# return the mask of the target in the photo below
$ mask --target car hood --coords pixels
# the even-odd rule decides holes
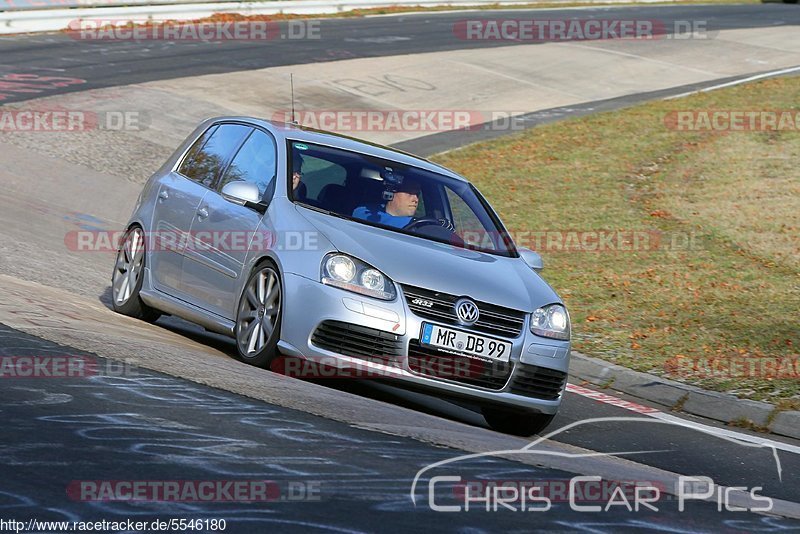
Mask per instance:
[[[468,296],[476,300],[524,311],[532,311],[539,307],[561,300],[550,286],[520,258],[508,258],[460,248],[363,224],[329,215],[298,206],[298,211],[310,222],[340,251],[360,259],[379,269],[397,283],[410,285],[451,294]]]

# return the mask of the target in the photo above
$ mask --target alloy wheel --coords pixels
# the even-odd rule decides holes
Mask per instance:
[[[144,235],[141,229],[137,227],[128,232],[122,247],[118,253],[112,282],[113,300],[118,305],[122,305],[128,302],[134,292],[142,272],[145,248]]]
[[[281,302],[281,288],[277,273],[270,267],[264,267],[251,277],[245,290],[240,306],[236,328],[236,336],[240,353],[245,357],[253,357],[261,353],[273,338],[280,318]]]

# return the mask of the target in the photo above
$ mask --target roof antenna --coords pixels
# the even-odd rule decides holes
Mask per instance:
[[[298,123],[295,117],[294,93],[293,90],[293,73],[290,73],[291,100],[291,123],[297,125],[298,125]]]

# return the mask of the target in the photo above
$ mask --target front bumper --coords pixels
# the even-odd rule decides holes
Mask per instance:
[[[400,287],[395,301],[387,302],[362,296],[287,272],[283,278],[286,297],[279,348],[283,354],[318,362],[341,369],[357,369],[359,373],[342,375],[377,377],[400,382],[404,385],[484,404],[490,404],[534,411],[546,414],[555,414],[560,406],[569,365],[570,342],[543,338],[530,333],[527,319],[518,338],[500,338],[513,343],[508,365],[496,367],[477,360],[443,354],[444,358],[455,361],[456,367],[435,376],[420,373],[418,367],[413,370],[409,363],[409,353],[419,353],[418,340],[423,321],[453,328],[457,326],[421,318],[410,311]],[[380,337],[396,340],[397,353],[390,361],[377,357],[353,356],[320,347],[319,338],[312,339],[320,326],[331,322],[376,330],[388,334]],[[562,372],[565,378],[554,394],[541,398],[530,392],[521,393],[520,383],[536,384],[540,377],[560,376]],[[493,372],[504,372],[491,388],[464,382],[464,373],[488,372],[491,366]]]

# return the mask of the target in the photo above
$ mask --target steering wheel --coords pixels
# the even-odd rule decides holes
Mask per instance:
[[[421,227],[429,225],[434,225],[442,227],[453,233],[454,231],[454,225],[450,220],[443,218],[426,217],[413,220],[403,228],[406,230],[415,230]]]

